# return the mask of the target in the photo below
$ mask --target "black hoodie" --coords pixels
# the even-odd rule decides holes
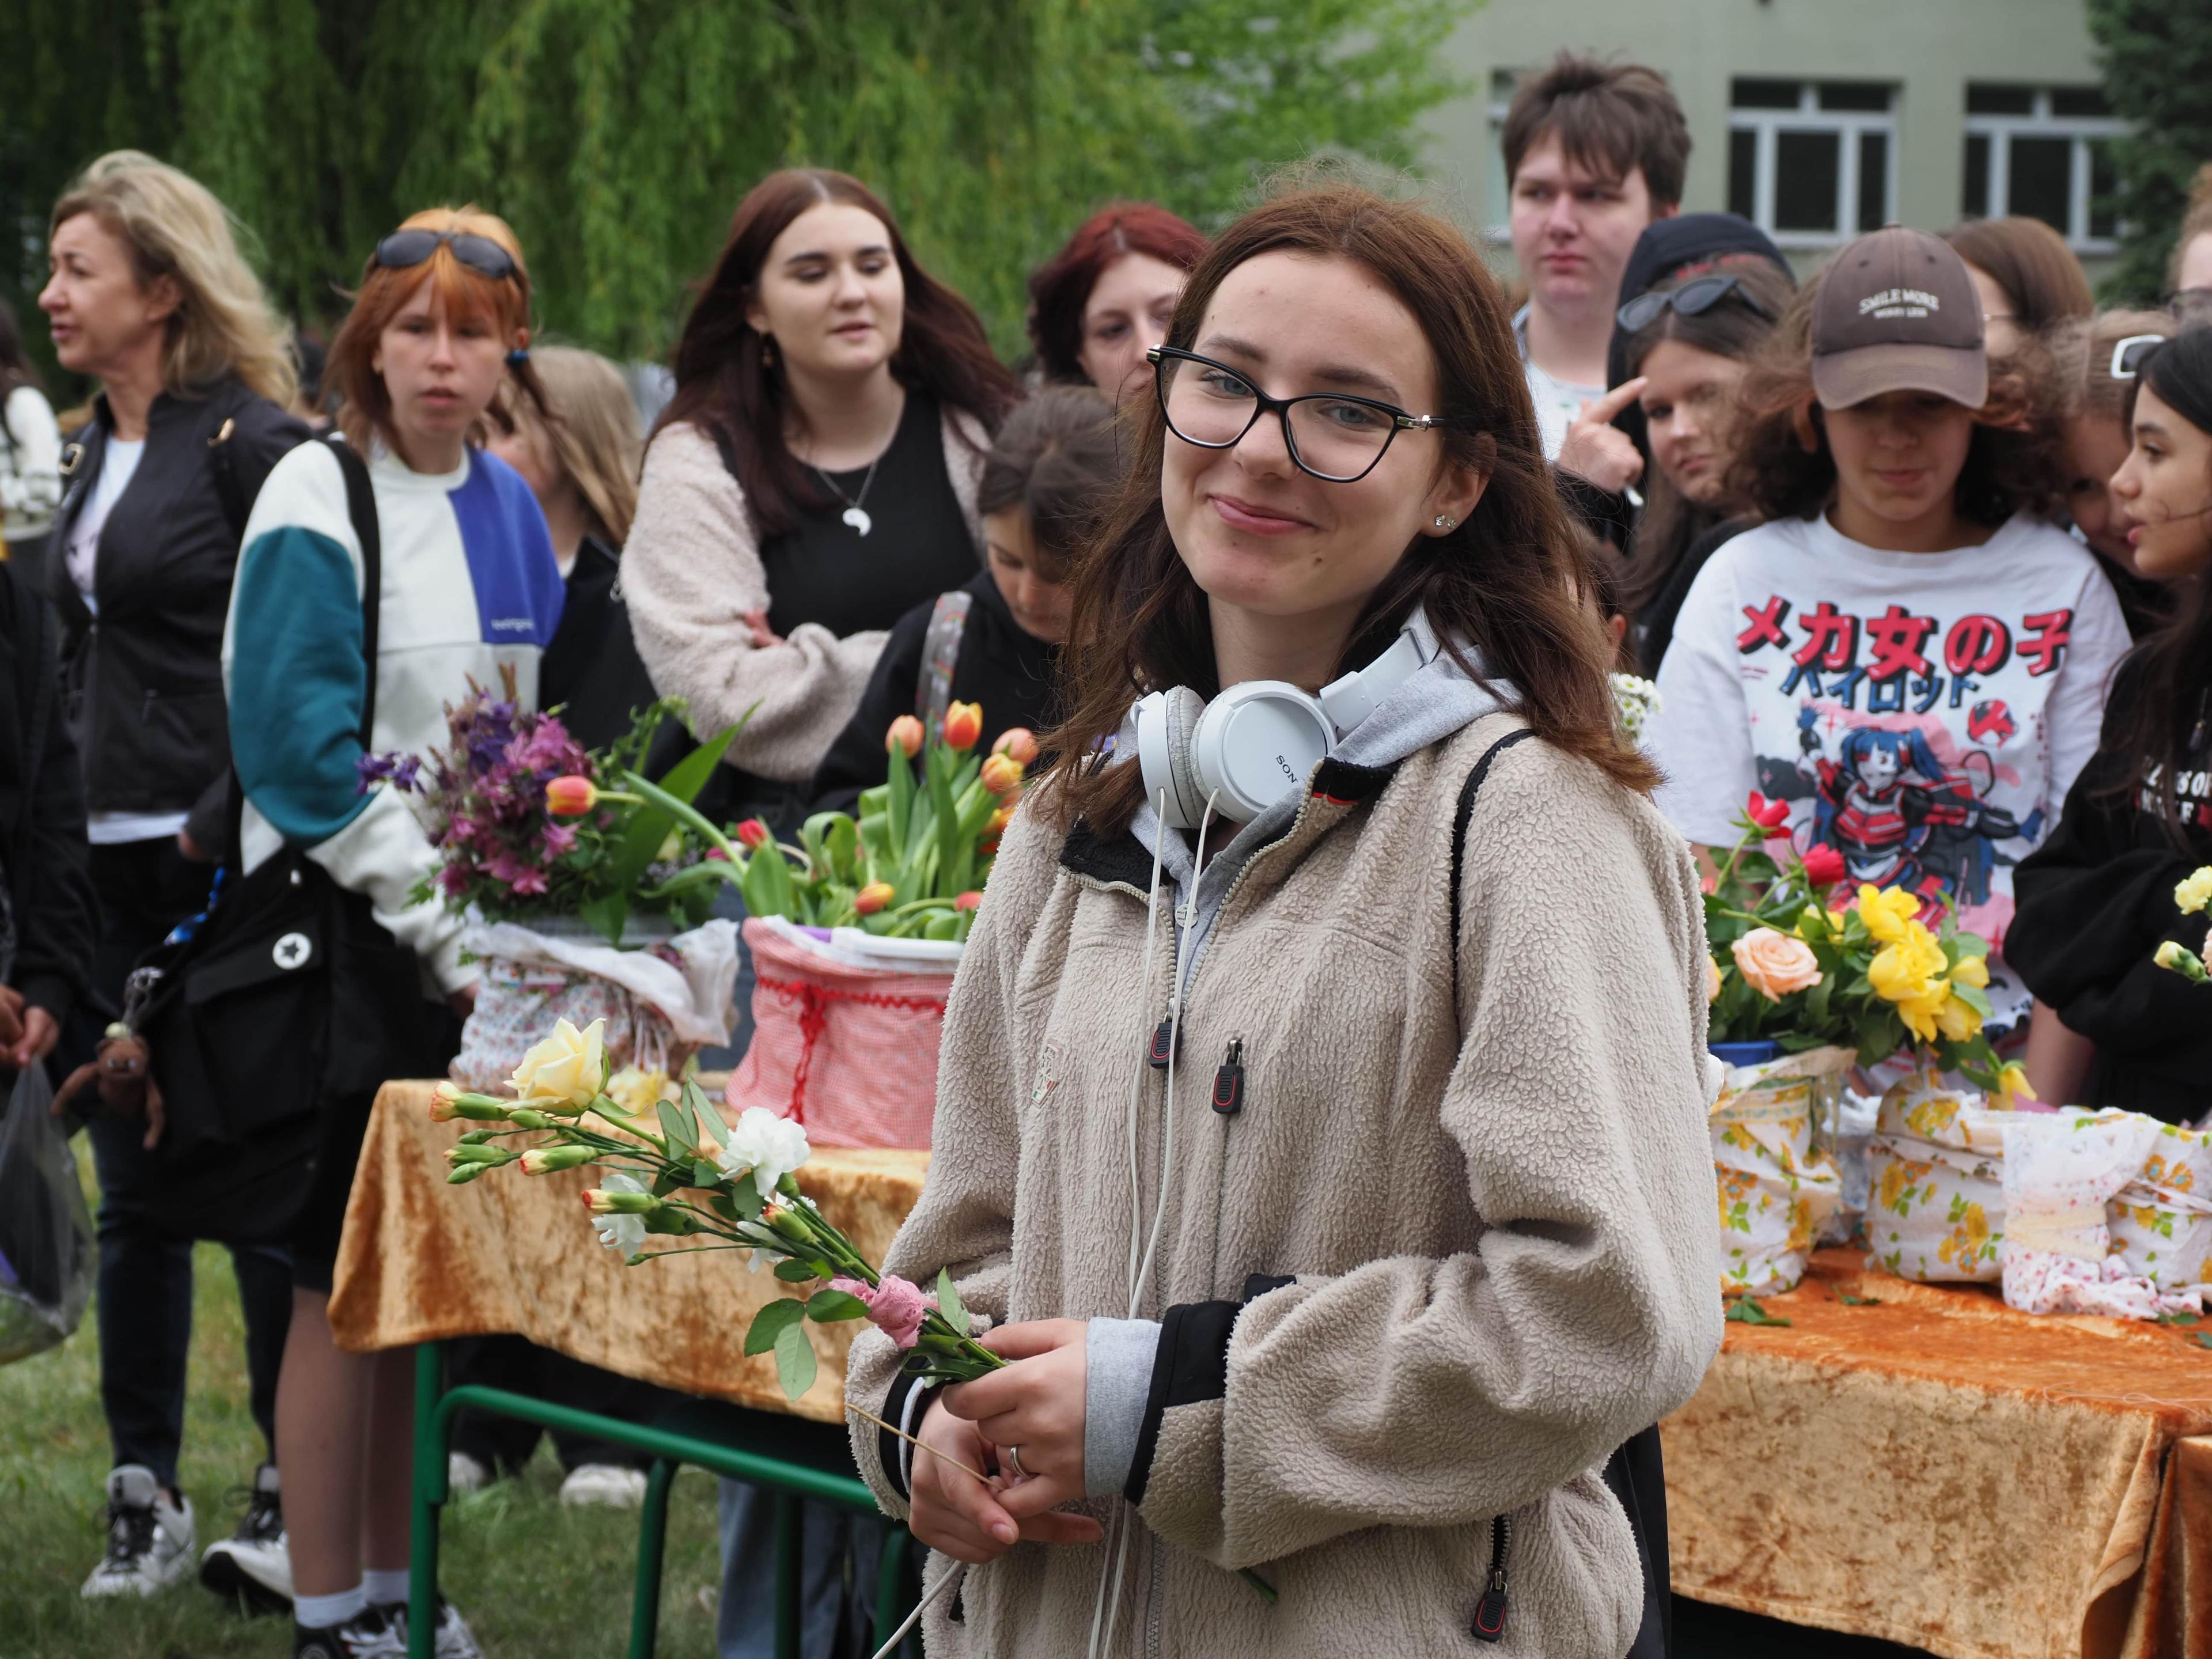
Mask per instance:
[[[2172,894],[2177,884],[2212,859],[2212,782],[2202,759],[2176,782],[2187,849],[2176,846],[2160,816],[2154,788],[2146,787],[2135,800],[2106,793],[2128,767],[2112,744],[2132,698],[2137,662],[2130,659],[2118,671],[2105,721],[2105,742],[2069,792],[2059,823],[2014,873],[2016,911],[2003,943],[2006,957],[2027,987],[2074,1031],[2096,1042],[2097,1058],[2078,1104],[2132,1109],[2172,1123],[2194,1122],[2212,1105],[2212,987],[2196,985],[2153,963],[2158,945],[2171,939],[2203,955],[2209,915],[2180,914]]]

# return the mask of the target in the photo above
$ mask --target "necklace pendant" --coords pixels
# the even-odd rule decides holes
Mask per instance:
[[[841,515],[843,523],[854,529],[859,535],[864,538],[869,534],[872,526],[872,516],[858,506],[848,506]]]

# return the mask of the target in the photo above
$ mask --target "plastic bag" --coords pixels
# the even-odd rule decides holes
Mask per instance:
[[[21,1359],[57,1346],[76,1329],[89,1301],[97,1267],[94,1231],[72,1152],[60,1126],[49,1115],[53,1093],[42,1065],[36,1064],[16,1074],[4,1119],[0,1119],[0,1365]]]

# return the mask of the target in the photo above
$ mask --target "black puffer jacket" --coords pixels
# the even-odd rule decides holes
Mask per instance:
[[[100,471],[112,428],[105,398],[96,401],[94,419],[64,451],[64,491],[48,562],[48,591],[63,620],[62,672],[67,715],[84,759],[88,811],[186,812],[219,798],[228,774],[228,723],[221,669],[222,643],[245,515],[276,459],[309,435],[304,423],[228,377],[189,397],[157,395],[149,412],[146,451],[101,531],[94,571],[95,616],[69,579],[65,549]]]

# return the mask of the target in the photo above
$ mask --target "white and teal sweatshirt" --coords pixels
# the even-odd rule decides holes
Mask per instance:
[[[378,921],[416,954],[441,992],[459,989],[476,975],[459,962],[459,921],[434,901],[415,904],[410,892],[438,858],[406,798],[384,783],[361,791],[359,726],[369,677],[364,658],[362,556],[337,459],[324,443],[307,442],[287,454],[271,471],[248,518],[222,651],[234,763],[245,793],[240,863],[248,873],[288,842],[325,867],[341,885],[370,898]],[[514,667],[521,708],[535,708],[540,659],[561,617],[564,589],[540,508],[521,477],[495,457],[471,448],[459,470],[445,475],[417,474],[380,445],[368,461],[377,512],[381,574],[373,750],[427,754],[448,740],[444,707],[469,696],[471,685],[498,687],[501,665]]]

